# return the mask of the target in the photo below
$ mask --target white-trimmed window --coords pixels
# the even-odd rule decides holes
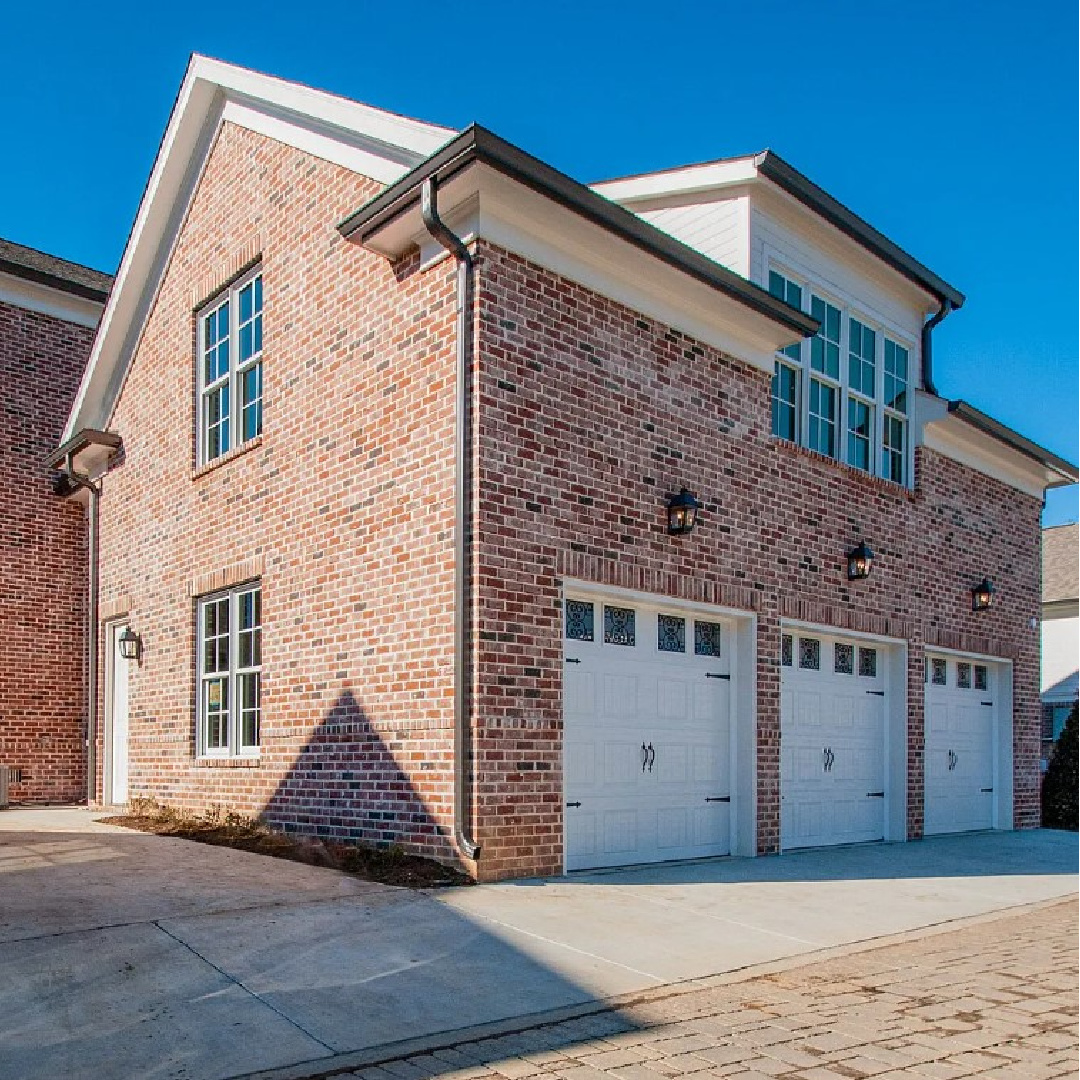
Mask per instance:
[[[263,286],[261,270],[256,270],[238,281],[198,314],[199,462],[205,464],[225,454],[234,447],[254,438],[262,432],[262,389]]]
[[[884,416],[882,473],[886,478],[902,484],[906,483],[907,432],[909,355],[907,349],[886,337],[884,343]]]
[[[249,583],[229,591],[202,598],[198,605],[198,727],[197,750],[201,756],[249,756],[258,754],[260,741],[261,687],[261,585]]]
[[[797,443],[799,436],[801,362],[801,344],[794,344],[778,352],[774,364],[771,398],[772,406],[772,434]],[[791,281],[775,271],[769,271],[769,292],[802,311],[803,303],[801,286]]]
[[[909,484],[910,347],[894,339],[883,325],[876,325],[856,311],[848,310],[841,299],[819,292],[812,282],[794,277],[783,269],[769,269],[769,292],[818,320],[821,328],[812,339],[788,347],[776,353],[771,393],[772,433],[867,472],[901,484]]]

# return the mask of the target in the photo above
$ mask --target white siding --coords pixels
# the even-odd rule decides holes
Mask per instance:
[[[725,199],[693,202],[684,205],[642,209],[631,207],[640,216],[670,235],[744,277],[748,275],[748,200],[745,195]]]
[[[919,349],[921,327],[933,301],[830,226],[813,217],[802,206],[789,206],[781,196],[755,191],[750,204],[749,279],[767,289],[770,266],[817,285],[866,323],[876,324],[908,348],[913,364],[911,385],[919,385],[921,368]]]
[[[1080,647],[1080,618],[1074,617],[1045,619],[1042,624],[1042,668],[1041,689],[1043,693],[1056,687],[1060,694],[1060,700],[1070,700],[1075,693]],[[1061,685],[1071,676],[1071,684]]]

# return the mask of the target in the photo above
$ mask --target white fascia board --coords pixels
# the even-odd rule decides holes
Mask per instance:
[[[927,408],[921,400],[930,396],[920,393],[918,406],[920,419],[916,426],[919,442],[934,451],[1040,500],[1044,498],[1046,489],[1059,479],[1036,461],[1008,447],[968,424],[954,414],[948,412],[943,401],[940,411]]]
[[[687,166],[683,168],[600,182],[590,185],[592,190],[617,203],[626,204],[718,189],[750,181],[757,178],[756,156],[739,158]]]
[[[320,91],[195,55],[185,76],[142,199],[63,437],[64,442],[83,429],[106,427],[130,361],[136,349],[215,136],[228,111],[234,122],[388,184],[394,181],[456,134],[448,129],[405,118]]]
[[[27,310],[40,313],[81,326],[92,328],[97,325],[102,313],[103,303],[59,290],[40,283],[27,280],[11,274],[0,272],[0,301]]]
[[[466,239],[481,237],[630,308],[772,374],[775,350],[799,339],[797,334],[735,299],[638,248],[485,165],[473,164],[439,188],[440,216]],[[421,225],[418,206],[413,206],[368,240],[366,247],[392,259],[415,245],[420,248],[422,260],[434,261],[442,255]]]

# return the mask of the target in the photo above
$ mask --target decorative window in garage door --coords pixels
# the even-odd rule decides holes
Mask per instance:
[[[717,657],[721,655],[722,628],[721,624],[717,623],[695,620],[695,655]]]
[[[859,676],[877,678],[877,648],[870,648],[860,647],[858,651],[859,657]]]
[[[792,635],[787,634],[783,634],[781,644],[781,664],[785,667],[793,667],[793,640]]]
[[[820,658],[821,644],[819,639],[799,637],[799,667],[803,669],[820,670]]]
[[[848,644],[836,643],[834,650],[834,671],[839,674],[853,674],[854,670],[854,646]]]
[[[976,690],[984,691],[988,689],[988,668],[984,665],[974,665],[974,682]]]
[[[965,662],[959,662],[957,665],[957,688],[962,689],[970,689],[972,685],[972,664]]]
[[[933,658],[931,662],[931,684],[944,686],[947,682],[947,664],[946,660],[938,658]]]
[[[685,618],[660,614],[658,618],[657,634],[658,650],[664,652],[685,653],[686,623]]]
[[[636,614],[634,609],[604,605],[604,643],[628,646],[636,646]]]
[[[589,641],[594,641],[594,606],[592,602],[572,600],[567,600],[565,605],[566,619],[566,639]]]

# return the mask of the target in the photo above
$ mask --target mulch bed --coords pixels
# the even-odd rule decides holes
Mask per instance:
[[[421,889],[474,884],[467,875],[429,859],[407,853],[396,847],[381,848],[322,838],[290,835],[273,829],[262,823],[235,813],[214,810],[198,815],[175,810],[147,800],[137,800],[126,813],[100,819],[108,823],[158,835],[177,837],[202,843],[239,849],[259,854],[342,871],[362,879],[390,885]]]

